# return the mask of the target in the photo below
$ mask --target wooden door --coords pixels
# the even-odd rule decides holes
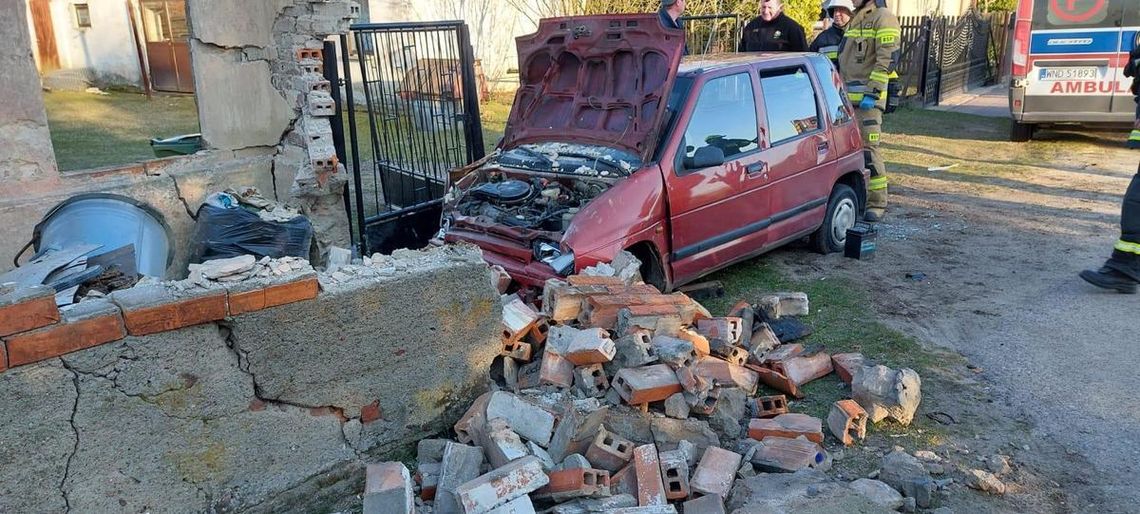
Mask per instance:
[[[50,9],[50,0],[31,0],[30,5],[36,41],[36,46],[40,64],[40,73],[46,73],[60,68],[60,64]]]
[[[145,0],[141,5],[142,22],[145,39],[147,57],[153,89],[164,91],[190,93],[194,92],[193,77],[190,62],[187,19],[186,15],[185,0]]]

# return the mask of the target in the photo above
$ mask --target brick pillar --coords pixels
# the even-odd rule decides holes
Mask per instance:
[[[32,52],[28,13],[25,0],[9,0],[0,2],[0,34],[8,35],[6,44],[0,46],[0,89],[4,96],[4,106],[0,111],[0,171],[0,182],[52,180],[57,179],[59,175],[48,128],[40,80]]]

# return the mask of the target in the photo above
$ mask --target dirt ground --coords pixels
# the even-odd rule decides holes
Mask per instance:
[[[986,469],[977,459],[996,454],[1010,455],[1015,471],[1005,478],[1011,489],[999,499],[954,486],[946,503],[957,512],[1136,512],[1140,501],[1140,410],[1133,398],[1140,387],[1140,354],[1136,347],[1137,297],[1103,293],[1083,283],[1076,275],[1081,269],[1100,266],[1118,236],[1119,203],[1140,155],[1124,149],[1122,133],[1042,132],[1035,142],[1007,143],[1008,121],[953,113],[906,111],[888,117],[883,146],[891,177],[891,207],[886,222],[879,225],[877,258],[868,262],[814,254],[800,247],[781,250],[762,258],[800,281],[840,279],[854,284],[872,298],[870,308],[883,322],[931,347],[962,354],[969,363],[960,367],[951,355],[939,372],[923,377],[924,403],[919,415],[942,412],[954,419],[931,444],[959,466]],[[952,165],[948,170],[932,171],[927,168]]]

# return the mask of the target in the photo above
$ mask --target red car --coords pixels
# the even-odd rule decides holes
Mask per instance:
[[[824,55],[796,53],[726,54],[682,59],[683,33],[662,27],[656,15],[608,15],[546,19],[539,24],[537,33],[517,39],[521,80],[498,152],[471,166],[445,197],[441,233],[445,242],[469,241],[481,247],[487,262],[500,265],[523,286],[541,287],[547,278],[569,275],[628,250],[643,261],[642,276],[664,291],[806,236],[821,253],[842,250],[847,231],[865,211],[868,174],[864,164],[860,134],[836,71]]]

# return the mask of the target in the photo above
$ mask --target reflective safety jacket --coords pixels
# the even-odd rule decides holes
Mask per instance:
[[[886,93],[890,76],[895,71],[901,51],[901,30],[897,18],[886,6],[884,0],[869,0],[856,12],[849,23],[839,50],[839,66],[840,72],[847,86],[849,99],[854,102],[860,101],[864,94],[870,94],[878,100],[881,107],[885,107]]]
[[[810,45],[808,51],[821,53],[827,56],[833,63],[837,64],[839,48],[844,36],[843,29],[833,24],[831,27],[817,35]]]

